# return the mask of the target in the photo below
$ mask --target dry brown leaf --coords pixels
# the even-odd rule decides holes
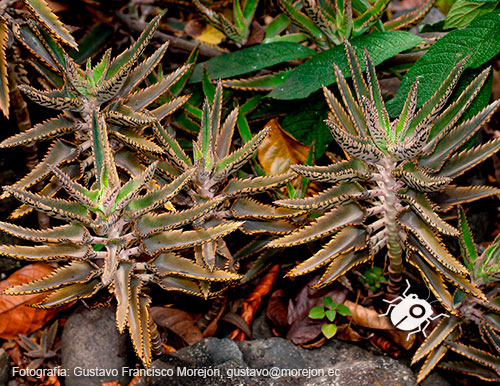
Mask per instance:
[[[184,30],[187,35],[201,42],[216,46],[222,42],[225,38],[224,34],[209,24],[202,26],[198,21],[192,20],[187,22]]]
[[[281,128],[277,120],[272,118],[265,126],[272,127],[268,134],[259,147],[257,152],[258,160],[262,168],[268,173],[272,175],[283,173],[288,171],[290,166],[296,164],[303,164],[307,159],[310,146],[306,146],[298,142]]]
[[[248,326],[251,326],[254,317],[261,303],[264,296],[268,294],[272,287],[280,269],[279,265],[275,263],[261,279],[256,287],[246,300],[243,302],[241,314],[242,318],[247,322]],[[245,340],[245,334],[240,329],[236,329],[230,334],[230,339],[241,341]]]
[[[0,338],[5,339],[13,339],[18,338],[18,334],[26,335],[38,330],[54,317],[57,311],[57,308],[49,309],[40,309],[26,306],[38,302],[47,297],[47,293],[28,295],[11,296],[2,294],[0,296]],[[47,263],[34,263],[21,268],[6,279],[0,282],[0,293],[9,288],[15,285],[30,282],[50,274],[55,269]]]
[[[398,330],[394,331],[389,330],[387,333],[391,340],[406,350],[410,350],[413,345],[416,339],[416,334],[413,334],[409,336],[409,332],[399,331]]]
[[[379,317],[380,314],[374,310],[364,307],[358,304],[352,302],[346,299],[344,303],[350,310],[352,315],[350,317],[353,322],[359,326],[366,327],[374,329],[389,330],[394,330],[396,329],[390,320],[387,316]]]
[[[350,341],[352,342],[364,340],[364,338],[357,332],[351,327],[347,324],[337,325],[337,332],[335,336],[338,339],[346,341]]]
[[[166,307],[161,307],[151,307],[151,315],[153,319],[159,326],[167,328],[182,338],[187,343],[191,345],[200,341],[203,337],[199,328],[189,313],[178,309]]]
[[[286,297],[285,293],[283,289],[278,289],[272,293],[268,302],[266,310],[266,316],[273,324],[282,328],[287,327],[287,312]]]

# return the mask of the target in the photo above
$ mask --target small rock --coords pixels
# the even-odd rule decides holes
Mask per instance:
[[[3,386],[7,384],[9,377],[9,356],[6,351],[2,348],[0,348],[0,386]]]
[[[122,375],[122,370],[127,364],[127,346],[128,338],[127,334],[119,334],[115,322],[115,311],[110,308],[100,308],[91,311],[81,308],[69,317],[64,327],[61,344],[62,366],[68,372],[65,381],[65,386],[99,386],[104,382],[110,382],[118,380],[122,385],[127,385],[130,378],[126,373]],[[108,375],[96,373],[106,371]],[[84,373],[92,370],[95,373]]]

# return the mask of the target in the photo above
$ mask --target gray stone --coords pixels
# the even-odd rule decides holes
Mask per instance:
[[[186,385],[201,386],[210,385],[301,386],[363,386],[376,384],[380,386],[417,386],[415,377],[410,368],[396,360],[385,356],[379,356],[353,345],[336,341],[331,342],[319,349],[311,350],[302,349],[281,338],[236,342],[226,339],[208,338],[192,346],[183,349],[154,361],[151,367],[159,372],[154,376],[143,376],[136,386],[157,385],[181,386]],[[207,371],[207,376],[193,374],[189,376],[185,373],[196,369]],[[281,370],[280,374],[271,377],[275,368]],[[163,370],[163,376],[159,373]]]
[[[2,348],[0,348],[0,386],[3,386],[7,384],[9,377],[9,368],[10,370],[9,361],[9,356],[7,352]]]
[[[68,372],[65,381],[65,386],[99,386],[104,382],[119,380],[120,384],[128,384],[130,377],[126,374],[122,374],[122,370],[127,364],[127,348],[128,336],[124,334],[120,335],[115,325],[115,310],[108,308],[101,308],[90,311],[82,308],[71,315],[64,327],[61,344],[62,366]],[[110,373],[106,375],[85,373],[81,376],[76,373],[80,371],[117,371],[117,374]]]

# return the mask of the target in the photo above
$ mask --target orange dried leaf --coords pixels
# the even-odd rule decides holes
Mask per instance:
[[[26,335],[39,329],[55,316],[57,308],[49,309],[40,309],[26,306],[41,301],[47,296],[47,292],[42,294],[26,295],[20,295],[16,296],[0,294],[0,338],[5,339],[13,339],[18,338],[18,334]],[[4,280],[0,282],[0,293],[15,285],[30,282],[50,274],[55,269],[47,263],[34,263],[20,269]]]
[[[346,299],[344,303],[350,310],[352,315],[350,317],[353,322],[359,326],[366,327],[374,329],[389,330],[395,330],[395,328],[387,316],[379,317],[380,314],[374,310],[364,307],[358,304],[352,302]]]
[[[166,307],[151,307],[150,313],[153,319],[157,324],[159,326],[167,328],[182,338],[187,344],[191,345],[199,341],[203,338],[202,333],[190,314],[182,310]]]
[[[246,299],[242,305],[242,310],[241,315],[250,327],[254,317],[261,303],[262,299],[271,290],[280,268],[278,264],[272,266],[266,275],[262,278],[257,286],[247,299]],[[239,329],[235,329],[229,338],[240,341],[245,340],[245,334]]]
[[[290,166],[296,164],[303,164],[307,159],[310,146],[306,146],[298,142],[289,134],[284,131],[280,126],[277,119],[271,119],[265,126],[272,127],[268,134],[259,147],[257,152],[258,160],[262,168],[268,173],[272,175],[283,173],[288,171]]]

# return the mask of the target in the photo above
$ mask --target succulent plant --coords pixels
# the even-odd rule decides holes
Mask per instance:
[[[242,173],[241,167],[250,160],[270,129],[263,129],[240,148],[231,151],[231,147],[234,130],[238,116],[238,108],[233,109],[222,123],[221,118],[223,111],[223,88],[220,80],[215,88],[211,83],[205,83],[205,89],[213,88],[203,103],[199,133],[196,141],[193,141],[192,157],[187,155],[174,137],[160,125],[153,125],[157,140],[163,144],[168,158],[175,167],[160,161],[157,172],[164,177],[193,171],[193,177],[185,189],[186,193],[184,204],[189,207],[213,203],[212,208],[196,221],[195,226],[203,229],[218,224],[233,224],[241,222],[240,230],[247,234],[282,234],[290,232],[295,229],[295,225],[284,220],[299,215],[305,212],[266,205],[248,197],[285,185],[294,177],[292,173],[259,177],[249,176],[242,178],[233,178],[237,172]],[[209,269],[228,267],[235,269],[233,255],[222,238],[216,241],[195,247],[195,254],[197,262]]]
[[[0,254],[9,257],[34,261],[59,261],[67,263],[48,276],[30,283],[17,285],[4,292],[11,295],[49,292],[48,296],[35,306],[46,308],[59,306],[80,299],[91,297],[104,288],[108,288],[117,300],[116,323],[121,333],[127,325],[137,354],[146,367],[150,365],[151,353],[150,318],[148,308],[150,301],[145,285],[151,281],[166,290],[174,290],[196,295],[203,295],[197,282],[210,282],[227,283],[238,280],[240,276],[232,272],[216,269],[208,270],[190,259],[178,255],[172,251],[190,248],[217,240],[240,226],[240,221],[199,229],[185,229],[214,206],[213,202],[203,203],[184,211],[175,211],[172,207],[160,214],[153,213],[168,203],[188,182],[193,176],[193,171],[187,171],[163,187],[140,194],[153,177],[157,163],[153,163],[138,176],[122,184],[118,174],[109,142],[104,114],[98,113],[95,107],[91,113],[91,136],[92,164],[96,169],[90,190],[74,181],[57,167],[52,165],[51,169],[72,200],[45,197],[11,186],[4,188],[24,203],[57,219],[64,220],[67,224],[43,230],[30,229],[4,222],[0,223],[0,229],[20,238],[44,244],[38,246],[0,245]]]
[[[418,374],[418,382],[422,381],[438,364],[443,368],[479,378],[484,381],[500,383],[500,296],[498,296],[498,251],[500,247],[499,237],[481,254],[477,249],[463,209],[459,208],[458,213],[460,236],[459,238],[463,261],[470,273],[471,281],[485,292],[488,301],[478,299],[460,290],[456,291],[453,300],[455,315],[442,320],[429,335],[415,353],[411,363],[414,364],[425,358],[424,362]],[[441,362],[448,351],[465,357],[464,359]],[[479,347],[470,344],[470,336],[479,338]],[[474,330],[473,335],[463,334],[464,330]]]
[[[411,27],[426,16],[436,0],[428,0],[417,9],[387,22],[382,25],[380,20],[389,4],[390,0],[378,0],[371,4],[365,1],[352,2],[351,0],[302,0],[295,3],[291,0],[277,0],[278,5],[295,26],[312,38],[321,48],[325,49],[335,45],[343,44],[344,39],[358,36],[364,33],[372,27],[382,30],[397,30]],[[303,8],[303,13],[298,9]]]
[[[202,14],[203,16],[212,26],[220,31],[230,39],[239,45],[244,45],[249,37],[250,27],[254,17],[256,10],[258,6],[259,0],[235,0],[233,4],[233,23],[225,17],[223,13],[219,13],[212,10],[206,6],[199,0],[193,0],[194,4]]]
[[[320,287],[330,283],[356,266],[371,260],[381,251],[386,251],[389,272],[388,291],[395,294],[400,289],[405,260],[415,266],[436,296],[448,310],[452,311],[452,298],[446,285],[448,283],[481,299],[485,299],[483,292],[466,278],[468,271],[448,250],[441,240],[440,234],[458,236],[458,230],[443,220],[439,212],[448,210],[456,205],[499,193],[500,189],[484,186],[457,186],[449,184],[452,180],[500,149],[500,139],[461,151],[461,146],[478,131],[498,107],[499,101],[492,103],[470,119],[460,122],[460,118],[482,86],[489,73],[488,68],[471,82],[455,101],[445,108],[446,103],[459,78],[467,58],[460,61],[434,95],[417,111],[416,106],[418,79],[414,83],[399,118],[391,122],[383,101],[375,70],[369,55],[365,52],[367,77],[365,81],[357,58],[351,46],[346,41],[346,52],[355,88],[354,96],[341,70],[334,64],[337,81],[344,105],[325,87],[324,93],[332,111],[327,122],[334,138],[347,155],[347,159],[328,166],[293,166],[294,172],[313,180],[335,185],[317,195],[303,199],[281,200],[275,203],[290,209],[305,209],[325,213],[308,225],[292,233],[269,243],[270,247],[287,247],[310,242],[331,236],[329,241],[315,254],[289,272],[288,277],[299,276],[325,266],[326,271],[315,286]]]
[[[147,138],[144,132],[146,126],[163,118],[171,113],[185,102],[189,96],[178,97],[148,112],[147,107],[151,105],[186,73],[191,65],[182,66],[158,82],[145,88],[138,87],[158,64],[166,51],[167,44],[163,45],[151,56],[136,66],[137,62],[158,26],[160,18],[156,16],[132,46],[111,61],[111,50],[106,51],[102,59],[93,67],[88,59],[85,70],[81,69],[63,50],[51,36],[32,23],[20,30],[18,34],[28,47],[48,64],[62,73],[63,77],[53,76],[54,82],[62,82],[59,89],[44,91],[37,90],[30,86],[19,86],[25,94],[39,105],[64,111],[58,116],[36,125],[31,129],[4,140],[0,145],[4,148],[29,144],[62,136],[69,137],[69,141],[61,138],[53,141],[41,163],[12,187],[22,189],[28,189],[43,179],[50,171],[49,165],[60,166],[74,178],[80,178],[79,171],[85,171],[89,165],[91,118],[93,109],[97,110],[110,126],[109,132],[113,140],[114,153],[124,149],[117,162],[134,177],[145,168],[126,151],[127,147],[139,152],[163,152],[159,146]],[[50,197],[58,191],[58,185],[54,179],[46,185],[40,194]],[[28,209],[24,206],[15,212],[12,217],[18,217],[27,213]]]

